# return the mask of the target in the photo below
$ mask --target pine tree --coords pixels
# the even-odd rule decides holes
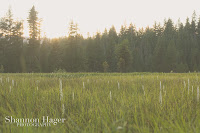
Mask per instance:
[[[126,63],[124,59],[122,58],[120,58],[117,64],[118,67],[118,71],[121,72],[125,72],[126,67],[125,63]]]
[[[167,72],[175,71],[176,70],[175,66],[176,68],[176,60],[177,62],[176,57],[176,51],[175,42],[174,41],[170,41],[170,42],[167,47],[166,56],[166,63],[168,67],[167,70]]]
[[[22,37],[23,33],[22,28],[23,30],[23,23],[20,21],[14,21],[13,19],[13,15],[11,9],[9,9],[5,17],[2,18],[0,22],[0,30],[2,31],[1,36],[1,56],[3,59],[1,58],[1,65],[3,65],[5,69],[5,72],[21,72],[21,64],[19,63],[22,51],[23,38]]]
[[[103,52],[103,46],[101,42],[101,37],[100,33],[97,33],[95,37],[94,41],[90,42],[89,46],[88,44],[86,51],[87,49],[87,58],[89,71],[93,72],[97,71],[95,72],[103,72],[103,68],[102,63],[103,65],[103,61],[105,58]]]
[[[49,70],[51,72],[53,72],[57,70],[62,69],[61,65],[62,61],[62,59],[61,46],[59,44],[59,40],[55,39],[53,40],[52,40],[51,44],[51,48],[50,53],[48,58]]]
[[[37,41],[40,34],[39,31],[39,22],[38,13],[35,9],[35,6],[33,6],[30,11],[29,14],[28,20],[29,26],[29,30],[30,42],[28,42],[34,45],[35,42],[36,44],[36,40]]]
[[[39,72],[41,71],[40,60],[39,50],[40,46],[39,35],[40,35],[39,30],[40,32],[39,25],[38,13],[35,9],[35,6],[33,6],[30,11],[29,14],[28,20],[29,26],[29,39],[28,48],[26,52],[28,53],[26,53],[27,55],[27,60],[26,58],[28,70],[30,72]]]
[[[65,67],[66,71],[75,72],[81,71],[83,64],[84,60],[83,55],[81,44],[83,42],[81,42],[83,38],[79,33],[78,35],[78,24],[76,24],[72,21],[71,20],[69,27],[69,38],[68,36],[67,41],[65,45],[65,52],[63,58],[64,64],[63,62],[64,66],[64,69]]]
[[[131,54],[129,50],[128,45],[129,43],[127,39],[125,40],[117,47],[117,51],[116,51],[118,63],[118,68],[120,71],[121,72],[128,72],[130,71],[131,61]]]
[[[127,27],[126,25],[122,25],[120,30],[119,37],[119,42],[120,44],[123,40],[127,39],[127,30],[128,32]]]
[[[48,63],[50,52],[53,50],[50,50],[50,45],[51,47],[50,43],[49,39],[48,39],[45,37],[41,45],[40,50],[40,61],[41,71],[44,72],[49,72],[50,71],[48,67],[49,63],[49,61]]]
[[[117,61],[115,57],[115,48],[118,43],[118,37],[114,26],[113,25],[109,31],[108,36],[108,45],[106,49],[106,60],[110,66],[110,71],[112,72],[117,71]]]

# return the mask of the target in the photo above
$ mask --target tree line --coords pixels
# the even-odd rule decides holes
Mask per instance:
[[[33,5],[29,12],[29,15],[27,20],[29,24],[29,38],[26,40],[23,35],[23,21],[17,21],[13,19],[13,15],[10,8],[5,16],[1,18],[0,23],[0,72],[12,73],[31,72],[44,72],[42,73],[63,71],[70,72],[189,72],[200,71],[200,19],[197,20],[195,12],[193,14],[191,20],[187,18],[184,24],[180,21],[176,24],[170,19],[164,21],[164,26],[156,22],[152,28],[148,27],[137,30],[135,26],[131,23],[128,27],[127,25],[122,25],[119,33],[117,33],[113,25],[108,31],[107,29],[102,33],[97,32],[94,36],[85,38],[80,34],[78,32],[78,25],[72,21],[69,25],[69,35],[66,37],[53,39],[49,39],[45,37],[41,38],[40,35],[41,30],[40,25],[41,21],[38,17],[38,13]]]

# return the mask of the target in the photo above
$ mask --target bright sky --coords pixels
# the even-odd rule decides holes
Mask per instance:
[[[185,22],[186,17],[191,17],[194,10],[199,17],[200,11],[199,4],[200,6],[200,0],[0,0],[0,17],[4,16],[8,9],[10,4],[15,18],[24,20],[24,32],[25,36],[28,36],[28,26],[27,21],[28,13],[32,6],[35,5],[36,9],[39,13],[39,17],[43,19],[42,26],[42,30],[43,34],[46,33],[46,36],[51,38],[53,37],[66,36],[68,33],[68,26],[71,19],[78,23],[81,35],[82,33],[85,38],[88,32],[92,35],[98,31],[103,32],[105,28],[109,29],[113,24],[118,32],[122,24],[126,23],[128,25],[132,22],[138,28],[149,26],[152,27],[155,21],[163,23],[163,19],[171,17],[176,23],[180,17],[181,22]]]

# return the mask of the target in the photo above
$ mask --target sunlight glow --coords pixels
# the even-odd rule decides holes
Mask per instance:
[[[184,0],[124,0],[72,0],[74,1],[66,0],[1,0],[0,9],[0,17],[4,16],[8,9],[10,4],[15,18],[24,20],[24,32],[25,36],[28,36],[28,26],[27,21],[28,13],[32,6],[35,5],[36,9],[39,13],[39,17],[43,19],[42,26],[42,35],[46,34],[46,36],[51,38],[54,37],[66,36],[68,33],[68,25],[71,19],[78,23],[81,34],[86,38],[88,31],[92,35],[98,31],[103,32],[105,28],[109,29],[113,24],[118,32],[120,28],[125,22],[128,26],[131,22],[139,28],[153,25],[155,21],[163,23],[164,18],[172,18],[175,23],[180,19],[184,24],[186,18],[191,16],[194,10],[198,16],[200,13],[200,9],[198,5],[200,5],[200,0],[192,0],[188,1]]]

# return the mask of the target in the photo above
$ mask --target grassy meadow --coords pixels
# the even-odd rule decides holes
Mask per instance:
[[[96,73],[71,73],[31,74],[0,74],[0,133],[62,133],[66,132],[79,133],[108,133],[112,132],[137,133],[146,133],[150,132],[159,133],[166,133],[170,132],[177,133],[200,133],[200,103],[199,99],[200,73],[186,73],[182,74],[170,73],[129,73],[125,74],[115,73],[110,74]],[[5,123],[5,116],[11,116],[14,118],[38,118],[40,119],[44,116],[49,116],[49,118],[64,118],[67,120],[63,123],[57,123],[57,125],[45,126],[19,126],[15,123]]]

